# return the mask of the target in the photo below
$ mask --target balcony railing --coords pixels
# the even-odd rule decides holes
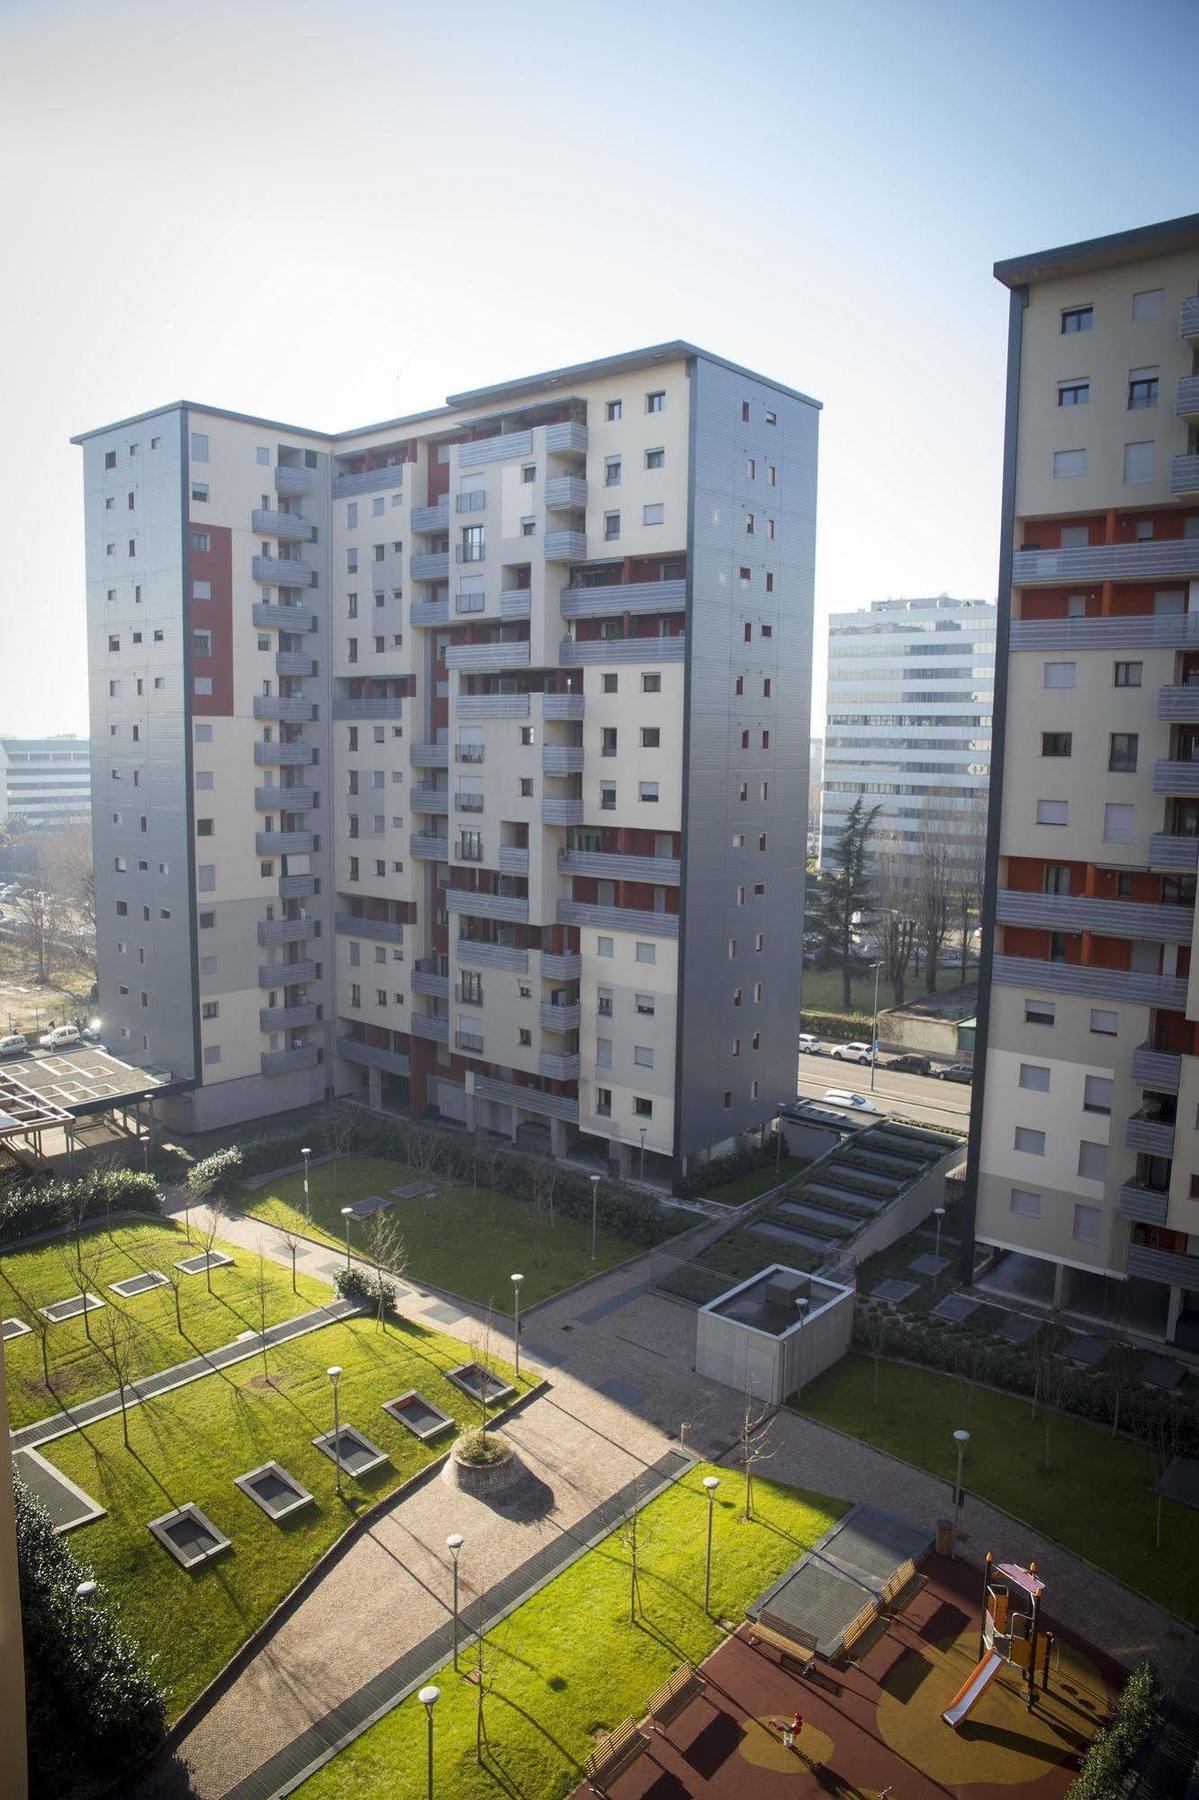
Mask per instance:
[[[456,763],[467,765],[482,765],[486,759],[485,744],[470,742],[456,744],[454,748],[454,759]]]
[[[258,986],[269,990],[303,984],[317,978],[317,966],[314,961],[306,959],[292,962],[281,962],[258,965]]]
[[[542,765],[544,773],[548,775],[560,776],[583,773],[585,754],[583,746],[544,744],[542,754]]]
[[[542,1029],[557,1033],[567,1033],[579,1029],[581,1017],[581,1008],[579,1004],[562,1005],[547,1003],[541,1005],[539,1015]]]
[[[584,803],[581,797],[564,797],[562,798],[543,798],[540,815],[544,824],[562,826],[582,824],[584,814]]]
[[[578,1053],[568,1054],[559,1054],[543,1051],[539,1053],[538,1066],[539,1072],[544,1078],[562,1081],[577,1080],[580,1069],[580,1058]]]
[[[415,1013],[411,1016],[410,1029],[411,1035],[437,1043],[448,1044],[449,1038],[449,1019],[444,1017]]]
[[[426,784],[416,784],[411,790],[413,811],[429,814],[448,814],[450,796],[447,789],[430,786]]]
[[[294,1048],[263,1052],[261,1058],[261,1072],[268,1077],[292,1073],[317,1066],[321,1060],[321,1047],[315,1043]]]
[[[1116,615],[1103,617],[1013,621],[1011,628],[1011,646],[1013,650],[1050,652],[1061,650],[1171,648],[1199,642],[1199,616],[1198,612],[1189,614],[1162,614]]]
[[[275,586],[303,587],[312,586],[316,578],[316,570],[313,564],[298,558],[290,559],[257,555],[252,558],[252,577],[258,582]]]
[[[1199,1258],[1131,1243],[1128,1247],[1126,1268],[1129,1275],[1142,1277],[1194,1292],[1199,1291]]]
[[[485,489],[481,488],[475,488],[458,492],[456,499],[456,511],[460,514],[468,514],[481,512],[486,509],[487,497]]]
[[[258,856],[306,854],[313,850],[315,838],[311,831],[263,831],[255,834],[255,851]]]
[[[429,768],[448,769],[449,761],[449,743],[414,743],[410,747],[410,761],[413,766],[420,768]]]
[[[403,700],[399,697],[367,698],[337,697],[331,701],[331,717],[335,720],[400,720],[403,715]]]
[[[385,491],[401,487],[404,464],[399,463],[352,473],[343,473],[335,476],[332,485],[333,498],[349,498],[359,495]]]
[[[571,420],[545,426],[545,449],[551,453],[585,453],[589,445],[589,427],[581,421]]]
[[[310,787],[299,787],[268,786],[255,788],[254,802],[256,810],[266,812],[297,812],[310,810],[316,803],[316,791]]]
[[[1175,1140],[1175,1123],[1136,1113],[1125,1122],[1124,1145],[1128,1149],[1150,1155],[1168,1158],[1173,1156]]]
[[[483,813],[485,809],[485,797],[482,793],[460,792],[455,795],[455,811],[478,815]]]
[[[1177,795],[1190,796],[1199,795],[1199,760],[1183,760],[1159,759],[1153,765],[1153,790],[1155,794],[1172,796]]]
[[[433,998],[448,999],[450,983],[448,975],[416,965],[411,973],[410,984],[412,991]]]
[[[275,741],[268,743],[257,741],[254,745],[254,763],[263,767],[294,767],[307,766],[315,762],[315,748],[307,743],[283,743]]]
[[[509,945],[483,942],[460,936],[456,942],[456,954],[458,962],[470,966],[497,968],[523,974],[529,972],[529,950]]]
[[[1189,684],[1161,686],[1158,691],[1157,715],[1160,720],[1171,722],[1182,722],[1199,723],[1199,681]]]
[[[449,551],[436,551],[434,552],[416,552],[411,555],[409,565],[412,579],[427,580],[448,579],[449,569]]]
[[[581,955],[577,952],[561,954],[549,952],[541,952],[540,972],[543,978],[552,980],[575,981],[581,977]]]
[[[1120,1190],[1117,1209],[1119,1216],[1128,1220],[1155,1226],[1165,1225],[1168,1208],[1168,1191],[1143,1187],[1132,1181],[1123,1185]]]
[[[547,511],[570,510],[580,510],[587,505],[588,485],[585,477],[574,475],[562,475],[547,479],[544,486],[544,501]]]
[[[1190,496],[1199,492],[1199,455],[1191,454],[1181,454],[1171,459],[1170,472],[1170,491],[1173,496]]]
[[[350,1036],[337,1037],[335,1048],[338,1056],[348,1062],[400,1076],[407,1077],[410,1070],[409,1056],[404,1053],[369,1044]]]
[[[1167,1092],[1178,1092],[1181,1075],[1181,1054],[1158,1050],[1148,1043],[1134,1047],[1131,1059],[1131,1073],[1133,1080],[1141,1085]]]
[[[1003,889],[997,895],[996,918],[1001,923],[1075,933],[1090,931],[1103,935],[1143,939],[1159,943],[1190,944],[1193,935],[1194,913],[1190,906],[1165,905],[1129,900],[1108,900],[1080,895],[1056,895]]]
[[[414,532],[422,533],[443,532],[449,528],[449,510],[448,499],[443,499],[433,504],[413,508],[411,512],[411,527]]]
[[[1158,833],[1150,835],[1148,862],[1150,869],[1157,871],[1173,871],[1194,872],[1199,866],[1199,837]]]
[[[316,659],[310,653],[299,651],[281,651],[276,651],[275,662],[276,673],[281,676],[291,678],[305,678],[314,676],[317,669]]]
[[[298,899],[310,897],[316,893],[316,877],[311,874],[282,876],[279,881],[279,894],[282,899]]]
[[[531,643],[527,639],[522,640],[456,645],[447,646],[445,659],[448,669],[473,672],[492,672],[529,666],[531,659]]]
[[[478,1099],[506,1104],[536,1115],[557,1118],[576,1123],[579,1115],[578,1099],[542,1092],[535,1088],[490,1077],[476,1076],[474,1091]]]
[[[447,626],[450,622],[450,601],[446,598],[437,600],[414,600],[410,603],[409,612],[410,622],[413,626],[432,627]]]
[[[306,1026],[317,1022],[321,1010],[316,1003],[305,1002],[259,1009],[260,1030],[265,1032]]]
[[[501,873],[526,875],[529,868],[529,849],[525,847],[501,845],[498,851],[498,867]]]
[[[1181,576],[1199,573],[1199,540],[1171,539],[1165,540],[1072,547],[1049,550],[1019,550],[1013,556],[1012,582],[1018,586],[1055,586],[1078,582],[1126,581],[1163,576]]]
[[[676,914],[564,900],[558,900],[556,912],[557,923],[566,925],[595,927],[605,931],[616,930],[635,932],[648,936],[677,939],[679,932],[679,918]]]
[[[303,696],[289,697],[254,695],[252,699],[252,714],[257,719],[287,723],[304,723],[312,721],[316,715],[316,701]]]
[[[585,696],[581,693],[545,693],[543,697],[543,715],[546,720],[583,720],[585,711]]]
[[[1189,296],[1182,301],[1180,311],[1180,335],[1185,338],[1199,338],[1199,296]]]
[[[463,721],[496,718],[527,718],[530,712],[530,696],[526,693],[492,694],[470,695],[458,694],[455,704],[455,710],[458,720]]]
[[[316,471],[303,467],[277,465],[274,471],[274,490],[283,497],[296,497],[306,495],[312,491],[316,482]]]
[[[531,590],[511,588],[502,590],[499,597],[501,619],[523,619],[531,617]]]
[[[255,508],[252,512],[252,528],[256,534],[269,535],[287,541],[309,541],[313,537],[313,522],[298,515],[273,509]]]
[[[459,468],[474,467],[510,459],[519,456],[530,456],[533,448],[532,431],[527,430],[506,434],[470,443],[461,443],[456,446]]]
[[[1179,1011],[1186,1009],[1187,980],[1173,976],[1112,969],[1102,967],[1001,955],[994,958],[993,979],[1002,985],[1115,1000]]]
[[[557,861],[559,871],[564,874],[577,874],[604,879],[645,881],[658,885],[678,886],[681,880],[681,863],[679,859],[575,850],[559,850]]]
[[[461,1029],[455,1031],[455,1047],[467,1055],[483,1056],[485,1047],[485,1041],[482,1034]]]
[[[251,622],[259,628],[281,630],[294,633],[315,632],[318,628],[317,616],[308,607],[263,601],[251,603]]]
[[[560,561],[586,561],[588,556],[586,532],[569,530],[546,531],[543,543],[544,555],[547,560]]]
[[[411,835],[409,842],[411,856],[427,860],[448,861],[450,856],[450,840],[446,837],[420,833]]]
[[[685,661],[686,637],[681,633],[672,636],[615,638],[583,641],[567,638],[562,640],[559,647],[559,663],[564,667],[612,663],[654,664]]]
[[[258,921],[256,929],[258,944],[265,945],[303,941],[317,934],[317,920],[307,917]]]
[[[592,587],[584,586],[563,588],[560,598],[562,615],[567,619],[615,616],[624,613],[640,615],[682,611],[686,607],[687,583],[684,578],[650,582],[622,583]]]
[[[511,922],[526,923],[529,918],[529,901],[527,896],[506,895],[449,888],[444,896],[448,912]]]
[[[401,945],[404,941],[405,926],[401,922],[368,918],[348,912],[336,912],[334,926],[336,934]]]

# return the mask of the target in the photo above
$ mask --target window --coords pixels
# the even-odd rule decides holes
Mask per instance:
[[[664,506],[661,502],[643,505],[643,526],[661,525],[664,520]]]
[[[1134,292],[1132,303],[1132,318],[1134,322],[1163,318],[1165,297],[1164,288]]]
[[[653,470],[662,469],[665,464],[665,453],[664,448],[656,448],[645,451],[645,466],[647,470]]]
[[[205,770],[197,770],[195,774],[195,786],[197,790],[212,790],[214,786],[214,772]]]
[[[1051,826],[1066,826],[1068,822],[1068,801],[1044,799],[1036,801],[1036,824]]]
[[[1049,1066],[1020,1063],[1018,1085],[1023,1089],[1042,1092],[1048,1092],[1050,1088],[1050,1071]]]
[[[210,658],[212,653],[212,635],[210,631],[202,630],[197,630],[192,632],[192,639],[193,655],[202,658]]]
[[[640,1097],[635,1097],[633,1106],[634,1116],[648,1118],[652,1117],[653,1105],[651,1099]]]
[[[660,390],[647,393],[646,398],[646,412],[651,413],[660,413],[665,411],[666,393]]]
[[[215,912],[211,911],[201,911],[198,916],[199,929],[211,929],[215,927]]]
[[[612,782],[600,782],[600,802],[601,810],[616,810],[616,784]]]
[[[618,740],[618,728],[610,726],[601,727],[601,757],[613,757],[617,754]]]
[[[1105,1178],[1107,1146],[1101,1143],[1084,1140],[1080,1142],[1077,1170],[1079,1176],[1087,1180],[1101,1181]]]
[[[483,560],[485,555],[485,528],[481,525],[471,525],[462,529],[461,540],[461,553],[460,560],[465,563],[478,562]]]
[[[1041,1195],[1036,1192],[1013,1187],[1010,1193],[1010,1211],[1018,1216],[1034,1219],[1039,1219],[1041,1215]]]
[[[1069,407],[1089,404],[1090,392],[1089,380],[1083,379],[1072,379],[1058,382],[1057,395],[1057,403],[1059,407]]]
[[[198,462],[207,462],[209,458],[209,439],[207,434],[192,431],[190,441],[190,451],[192,460]]]
[[[1123,477],[1125,484],[1134,485],[1150,483],[1154,480],[1154,443],[1149,441],[1124,444],[1124,466]]]
[[[200,818],[196,823],[197,835],[211,837],[214,833],[214,821],[210,818]]]
[[[521,777],[519,791],[521,797],[533,797],[534,793],[534,785],[533,778],[525,777]]]
[[[611,959],[614,955],[614,939],[609,936],[598,936],[597,941],[597,956]]]
[[[1037,998],[1025,998],[1024,1019],[1026,1024],[1052,1027],[1055,1023],[1055,1003]]]
[[[1114,687],[1133,687],[1138,688],[1142,686],[1143,663],[1137,661],[1117,661],[1114,665]]]
[[[612,1040],[602,1037],[597,1037],[596,1044],[596,1066],[602,1068],[610,1068],[612,1064]]]
[[[520,735],[519,740],[522,745],[530,746],[535,744],[535,728],[531,726],[522,726],[520,729]]]
[[[622,399],[615,399],[607,402],[605,408],[605,417],[608,422],[615,422],[622,419]]]
[[[656,1004],[654,995],[645,993],[635,993],[635,1011],[642,1016],[655,1016]]]
[[[356,548],[351,547],[347,549],[346,556],[346,569],[348,573],[355,573],[358,569],[358,553]]]
[[[745,512],[745,530],[746,534],[751,535],[755,534],[755,514],[751,511]]]
[[[220,1008],[218,1001],[206,1001],[202,1003],[202,1018],[208,1020],[219,1017]]]
[[[597,1015],[603,1017],[613,1017],[613,1001],[614,991],[611,987],[601,986],[597,988]]]
[[[1104,823],[1103,842],[1108,843],[1131,844],[1134,840],[1134,822],[1135,810],[1132,805],[1107,803],[1104,808]]]
[[[215,891],[216,884],[215,875],[215,865],[197,865],[197,887],[199,892],[210,892]]]
[[[522,465],[521,476],[522,484],[532,484],[536,478],[536,464]]]
[[[1061,334],[1072,334],[1091,330],[1093,326],[1093,307],[1089,305],[1063,310],[1061,317]]]
[[[271,460],[271,456],[269,448],[265,446],[256,446],[256,460],[257,464],[265,466],[270,466]]]
[[[652,1048],[644,1046],[635,1046],[633,1055],[634,1065],[651,1069],[654,1065],[654,1054]]]
[[[1127,405],[1129,410],[1157,408],[1159,393],[1159,370],[1156,366],[1130,370],[1129,379]]]
[[[1090,1012],[1090,1031],[1095,1034],[1114,1037],[1118,1035],[1119,1016],[1117,1012],[1109,1009],[1093,1008]]]
[[[1014,1148],[1023,1153],[1043,1156],[1045,1152],[1046,1135],[1044,1131],[1026,1127],[1016,1126],[1014,1134]]]
[[[194,551],[207,552],[211,547],[211,540],[210,533],[203,531],[192,531],[191,536],[191,546]]]
[[[641,684],[643,693],[659,693],[661,689],[661,676],[659,672],[642,673]],[[615,676],[612,680],[615,684]]]
[[[1110,1116],[1112,1110],[1113,1082],[1111,1078],[1093,1075],[1086,1075],[1084,1083],[1084,1093],[1083,1110]]]
[[[1041,753],[1043,757],[1070,757],[1072,753],[1072,732],[1047,732],[1042,734],[1041,743]]]
[[[1109,772],[1135,772],[1137,768],[1138,754],[1138,733],[1111,733],[1110,737],[1109,752]]]
[[[1076,663],[1071,662],[1046,662],[1043,666],[1043,688],[1048,689],[1073,689],[1076,684]]]
[[[1054,479],[1079,478],[1085,476],[1087,471],[1087,453],[1085,448],[1057,451],[1053,452],[1053,475]]]
[[[642,748],[660,748],[660,727],[642,727],[640,735],[640,740]]]
[[[639,799],[643,802],[657,803],[659,799],[659,783],[655,781],[641,781],[639,785]]]
[[[1101,1232],[1102,1208],[1081,1204],[1076,1204],[1074,1208],[1073,1221],[1073,1237],[1076,1242],[1095,1244],[1100,1242]]]
[[[531,537],[535,535],[536,521],[534,517],[523,517],[521,520],[521,536],[526,537]]]
[[[604,539],[610,541],[620,537],[620,511],[609,511],[604,513]]]
[[[618,455],[605,458],[604,468],[605,472],[605,486],[612,486],[619,485],[621,481],[622,460]]]
[[[221,1060],[221,1045],[206,1045],[203,1050],[203,1061],[206,1066],[211,1066],[219,1064]]]
[[[595,1111],[597,1116],[611,1117],[611,1106],[612,1098],[610,1089],[602,1087],[596,1087]]]
[[[104,459],[104,469],[115,469],[117,461],[117,453],[114,451],[106,451]]]
[[[193,684],[194,694],[198,697],[211,697],[213,693],[213,683],[211,677],[194,677]]]
[[[637,941],[635,947],[635,959],[638,963],[647,964],[656,964],[656,947],[653,942]]]
[[[191,498],[194,503],[206,503],[209,499],[209,488],[207,483],[193,481],[191,485]]]

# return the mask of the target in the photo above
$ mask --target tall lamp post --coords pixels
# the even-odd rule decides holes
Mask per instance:
[[[803,1378],[802,1330],[811,1301],[805,1297],[796,1298],[795,1305],[798,1317],[799,1332],[797,1338],[797,1377],[796,1400],[802,1395]]]
[[[353,1215],[353,1208],[350,1204],[341,1208],[341,1213],[345,1221],[345,1245],[346,1265],[347,1273],[351,1265],[350,1234],[350,1226]]]
[[[936,1234],[934,1259],[938,1266],[933,1270],[932,1291],[935,1298],[939,1270],[941,1234],[946,1209],[943,1204],[934,1208],[934,1213],[936,1220]]]
[[[970,1431],[959,1428],[952,1433],[957,1449],[957,1458],[953,1506],[951,1541],[951,1554],[956,1554],[957,1515],[961,1505],[962,1493],[962,1473],[964,1453],[970,1439]]]
[[[703,1478],[703,1486],[706,1492],[708,1504],[705,1573],[705,1613],[710,1613],[710,1596],[714,1497],[719,1484],[719,1478],[712,1476]]]
[[[591,1242],[591,1260],[595,1262],[597,1253],[596,1241],[597,1237],[597,1218],[598,1192],[601,1177],[597,1174],[593,1174],[590,1178],[592,1189],[592,1219]]]
[[[513,1273],[511,1277],[514,1294],[514,1333],[515,1355],[515,1372],[518,1380],[520,1373],[520,1291],[524,1278],[522,1273]]]
[[[461,1533],[453,1533],[447,1536],[446,1543],[452,1557],[453,1598],[452,1603],[453,1653],[453,1666],[456,1671],[459,1665],[459,1645],[458,1641],[459,1629],[459,1556],[465,1540]]]
[[[434,1685],[428,1685],[419,1690],[418,1699],[425,1708],[427,1717],[427,1792],[428,1800],[433,1800],[434,1738],[433,1710],[440,1697],[440,1689]]]
[[[328,1366],[327,1373],[332,1385],[334,1429],[334,1451],[336,1474],[336,1490],[339,1498],[342,1492],[341,1479],[339,1406],[339,1383],[343,1370],[339,1365]]]
[[[304,1208],[306,1220],[311,1223],[309,1184],[309,1161],[311,1153],[311,1147],[301,1147],[301,1154],[303,1161],[303,1180]]]
[[[870,1091],[874,1092],[878,1036],[877,1031],[879,984],[879,973],[883,964],[879,961],[873,965],[874,981],[873,1015],[870,1066]]]

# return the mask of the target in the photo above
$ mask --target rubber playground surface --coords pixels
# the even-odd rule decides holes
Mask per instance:
[[[744,1631],[726,1641],[703,1666],[706,1690],[660,1732],[649,1732],[649,1747],[625,1773],[607,1784],[612,1800],[680,1800],[683,1795],[718,1800],[775,1800],[833,1794],[848,1800],[873,1800],[889,1789],[892,1800],[1018,1800],[1054,1800],[1066,1790],[1123,1682],[1119,1666],[1052,1620],[1052,1568],[1041,1570],[1048,1584],[1044,1625],[1054,1633],[1048,1692],[1037,1686],[1035,1710],[1029,1713],[1019,1670],[1005,1665],[956,1732],[940,1718],[979,1660],[980,1571],[931,1554],[919,1565],[924,1584],[899,1615],[878,1625],[859,1648],[858,1666],[837,1670],[822,1662],[804,1680],[782,1668],[775,1650],[747,1643]],[[772,1720],[789,1720],[798,1708],[804,1727],[790,1750]]]

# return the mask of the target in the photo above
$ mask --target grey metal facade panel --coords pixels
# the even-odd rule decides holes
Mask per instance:
[[[1168,1209],[1168,1192],[1143,1188],[1134,1183],[1126,1183],[1120,1189],[1116,1212],[1122,1218],[1155,1226],[1165,1225]]]
[[[1042,620],[1015,620],[1011,622],[1009,646],[1012,651],[1047,652],[1078,649],[1136,649],[1154,647],[1178,647],[1199,642],[1199,615],[1191,614],[1157,616],[1141,614]]]
[[[1199,838],[1160,833],[1150,834],[1149,844],[1148,867],[1155,871],[1195,871],[1199,863]]]
[[[1168,1252],[1137,1244],[1129,1244],[1126,1267],[1129,1275],[1142,1277],[1174,1286],[1179,1286],[1190,1292],[1199,1292],[1199,1256]]]
[[[805,873],[818,434],[818,413],[810,404],[701,355],[690,369],[691,439],[680,960],[676,1069],[676,1154],[683,1158],[724,1138],[761,1127],[795,1091]],[[770,748],[743,770],[739,736],[744,728],[770,730]],[[778,469],[774,488],[748,478],[747,457]],[[745,510],[775,520],[775,537],[745,532]],[[761,1051],[733,1057],[734,1040],[761,1031]],[[736,889],[763,880],[767,893],[739,908]],[[749,696],[766,675],[773,685],[770,699]],[[748,589],[741,587],[737,570],[748,561],[754,574]],[[747,674],[745,698],[734,698],[735,677]],[[745,832],[746,849],[731,849],[733,833]],[[748,801],[737,799],[742,778],[751,781]],[[752,1005],[753,984],[763,983],[762,1003]],[[751,1004],[734,1007],[737,986]],[[774,575],[774,593],[765,593],[766,571]],[[744,642],[745,622],[753,626],[752,642]],[[767,854],[756,848],[765,832]]]
[[[996,984],[1028,989],[1033,992],[1072,994],[1097,1000],[1103,998],[1179,1011],[1186,1007],[1187,979],[1174,976],[1108,968],[1101,965],[1089,965],[992,954],[990,978]],[[991,910],[992,930],[995,913]]]
[[[1133,1080],[1139,1084],[1161,1091],[1178,1092],[1181,1078],[1181,1054],[1156,1050],[1151,1044],[1146,1043],[1134,1048],[1131,1058],[1130,1069]]]
[[[1074,934],[1087,930],[1103,935],[1141,938],[1158,943],[1191,944],[1195,916],[1192,907],[1125,900],[1106,900],[1080,895],[1055,895],[1004,889],[998,892],[996,918],[1001,923],[1043,928]]]
[[[1141,542],[1044,550],[1023,550],[1013,553],[1011,582],[1016,586],[1059,585],[1069,582],[1122,581],[1199,574],[1199,539],[1165,539],[1154,542]]]

